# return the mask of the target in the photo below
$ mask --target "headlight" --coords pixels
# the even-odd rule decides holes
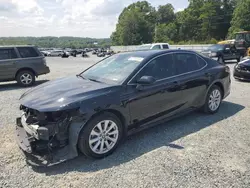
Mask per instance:
[[[210,57],[216,57],[217,55],[217,53],[210,53]]]

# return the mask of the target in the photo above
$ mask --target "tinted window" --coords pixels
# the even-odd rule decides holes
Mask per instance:
[[[163,49],[169,49],[169,46],[167,45],[163,45]]]
[[[143,68],[141,72],[136,76],[136,80],[140,79],[143,76],[152,76],[157,80],[158,80],[170,77],[175,75],[176,71],[175,72],[175,67],[172,54],[168,54],[168,55],[161,56],[153,60]]]
[[[17,58],[17,56],[14,50],[15,49],[0,49],[0,60],[13,59]]]
[[[204,68],[202,67],[206,66],[206,61],[200,57],[198,56],[197,55],[198,65],[199,63],[199,68]]]
[[[246,36],[246,41],[250,42],[250,33],[247,33]]]
[[[160,45],[156,45],[151,49],[161,49]]]
[[[17,48],[22,58],[36,57],[40,56],[39,55],[34,48],[30,47],[19,47]]]
[[[195,54],[183,53],[178,53],[174,54],[174,57],[177,68],[178,74],[181,74],[197,70],[201,68],[198,62],[197,57]]]

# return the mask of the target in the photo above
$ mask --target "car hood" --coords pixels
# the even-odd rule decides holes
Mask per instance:
[[[25,93],[20,97],[20,101],[23,106],[37,110],[41,112],[46,112],[44,111],[50,112],[75,108],[79,107],[82,101],[100,95],[112,92],[111,88],[115,86],[102,83],[99,83],[87,80],[80,77],[73,76],[59,79],[45,83],[30,90]]]

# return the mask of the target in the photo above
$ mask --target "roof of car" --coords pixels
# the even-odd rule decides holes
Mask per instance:
[[[169,49],[165,50],[144,50],[138,51],[122,52],[123,53],[130,54],[132,55],[146,58],[147,57],[155,56],[167,53],[176,52],[194,53],[195,52],[190,50],[174,49]]]
[[[147,44],[142,44],[141,46],[155,45],[170,45],[167,43],[151,43]]]

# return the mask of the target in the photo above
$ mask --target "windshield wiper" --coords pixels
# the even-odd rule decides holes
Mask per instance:
[[[80,77],[84,79],[89,80],[95,82],[102,83],[102,82],[95,79],[93,79],[87,78],[81,75],[82,74],[78,74],[75,76]]]
[[[80,77],[84,79],[88,80],[88,79],[84,77],[80,74],[75,75],[78,77]]]
[[[95,79],[87,79],[94,82],[102,83],[102,82]]]

